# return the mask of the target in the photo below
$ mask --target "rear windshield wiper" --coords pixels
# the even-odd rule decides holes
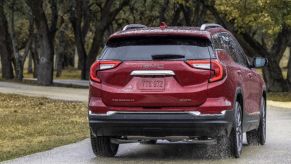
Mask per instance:
[[[184,55],[172,54],[154,54],[156,55],[151,55],[153,60],[161,60],[174,59],[178,59],[185,58],[185,56]]]

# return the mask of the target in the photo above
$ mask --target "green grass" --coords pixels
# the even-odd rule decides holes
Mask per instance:
[[[267,99],[270,100],[277,101],[286,102],[291,101],[291,92],[269,92],[267,95]]]
[[[88,129],[86,104],[78,102],[69,102],[56,100],[52,100],[45,98],[38,98],[15,95],[7,94],[0,94],[0,161],[6,160],[50,149],[59,146],[75,142],[84,139],[88,137]]]

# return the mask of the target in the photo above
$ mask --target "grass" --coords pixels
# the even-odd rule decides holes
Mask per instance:
[[[50,149],[59,146],[75,142],[84,139],[88,137],[88,126],[87,119],[86,104],[78,102],[69,102],[56,100],[52,100],[45,98],[38,98],[15,95],[7,94],[0,94],[0,161],[6,160]]]
[[[291,92],[269,92],[267,95],[267,99],[270,100],[276,101],[287,102],[289,101],[290,103],[291,99]]]

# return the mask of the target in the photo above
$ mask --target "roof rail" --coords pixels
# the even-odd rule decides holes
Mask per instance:
[[[223,28],[221,25],[213,23],[204,23],[206,24],[202,24],[200,28],[201,31],[208,30],[206,29],[212,28],[216,28],[220,27]]]
[[[131,24],[124,26],[122,30],[123,31],[131,29],[137,29],[142,28],[146,28],[147,26],[140,24]]]

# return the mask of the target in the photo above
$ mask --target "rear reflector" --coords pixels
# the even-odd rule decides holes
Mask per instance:
[[[94,63],[93,63],[90,69],[90,78],[91,80],[99,83],[101,82],[100,78],[98,78],[97,73],[99,71],[105,70],[112,69],[118,66],[121,62],[122,61],[104,61],[100,60],[99,62],[98,60]]]
[[[202,69],[209,70],[211,71],[211,75],[209,79],[209,82],[213,82],[221,80],[225,77],[225,70],[222,64],[217,60],[187,60],[186,63],[192,67],[198,69]]]

